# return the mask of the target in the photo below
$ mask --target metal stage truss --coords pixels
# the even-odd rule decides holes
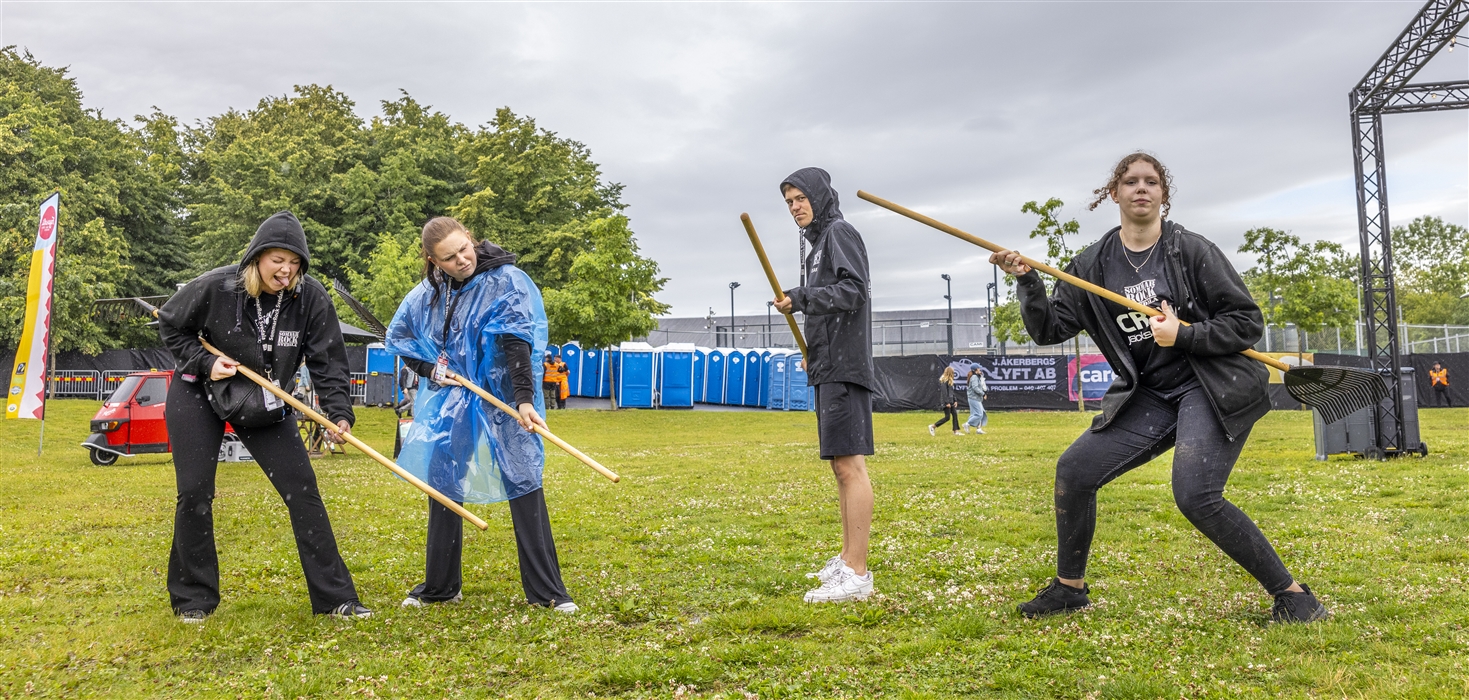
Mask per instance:
[[[1400,114],[1469,108],[1469,81],[1408,84],[1421,68],[1441,50],[1452,45],[1469,43],[1459,36],[1469,21],[1469,0],[1430,0],[1420,11],[1350,93],[1350,112],[1353,128],[1354,163],[1361,252],[1361,268],[1366,351],[1374,369],[1383,375],[1389,389],[1388,399],[1377,407],[1376,438],[1377,456],[1393,456],[1415,451],[1419,445],[1409,445],[1404,414],[1403,390],[1397,369],[1401,364],[1391,236],[1386,181],[1382,118],[1386,114]]]

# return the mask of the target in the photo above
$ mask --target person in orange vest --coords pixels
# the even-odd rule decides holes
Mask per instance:
[[[569,368],[558,353],[555,357],[556,372],[559,382],[559,390],[556,403],[558,409],[566,409],[566,401],[569,396]]]
[[[542,388],[547,411],[558,405],[557,397],[559,393],[561,383],[557,375],[557,362],[552,353],[548,351],[545,355],[543,363],[543,375]],[[564,403],[560,406],[564,408]]]
[[[1434,407],[1441,406],[1452,407],[1452,400],[1450,394],[1450,387],[1447,369],[1442,367],[1439,362],[1435,362],[1429,373],[1432,388],[1435,395]]]

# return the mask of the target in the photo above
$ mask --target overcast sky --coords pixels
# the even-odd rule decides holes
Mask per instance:
[[[1357,246],[1347,93],[1422,5],[1412,2],[496,3],[0,2],[0,42],[28,49],[47,65],[69,66],[89,106],[121,118],[158,108],[191,122],[311,83],[329,84],[353,97],[365,118],[402,90],[469,125],[483,124],[503,105],[589,147],[611,181],[621,182],[639,243],[671,280],[660,297],[684,316],[729,312],[728,281],[741,281],[736,304],[741,313],[762,313],[769,291],[737,218],[751,213],[786,287],[796,282],[796,231],[779,197],[778,184],[790,171],[813,164],[831,171],[846,217],[863,233],[870,255],[877,309],[942,307],[942,272],[953,275],[956,305],[981,305],[991,269],[978,249],[877,209],[854,196],[862,188],[993,240],[1042,256],[1045,248],[1025,240],[1035,217],[1019,213],[1024,201],[1060,196],[1088,242],[1118,223],[1115,204],[1088,213],[1084,206],[1120,156],[1139,148],[1157,153],[1177,178],[1172,218],[1216,241],[1244,269],[1252,263],[1234,252],[1250,227],[1270,226]],[[1469,214],[1469,112],[1387,117],[1388,184],[1394,224],[1430,213],[1464,225]],[[1439,55],[1416,81],[1469,78],[1469,48]]]

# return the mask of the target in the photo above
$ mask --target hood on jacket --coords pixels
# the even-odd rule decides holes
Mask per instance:
[[[242,268],[247,265],[267,249],[278,248],[293,252],[301,257],[301,268],[299,274],[304,276],[309,268],[310,256],[304,231],[298,219],[289,211],[284,210],[273,215],[260,225],[245,252],[240,264]]]
[[[782,195],[787,185],[797,188],[808,197],[813,213],[813,221],[803,231],[808,238],[814,242],[817,235],[829,222],[844,218],[839,209],[838,195],[831,186],[829,174],[823,169],[815,167],[808,167],[795,171],[781,183]]]

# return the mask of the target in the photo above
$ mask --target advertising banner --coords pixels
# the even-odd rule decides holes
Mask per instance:
[[[1071,356],[1068,363],[1068,393],[1070,401],[1077,401],[1078,383],[1081,391],[1081,398],[1090,401],[1101,400],[1113,381],[1115,374],[1102,354],[1086,354],[1079,357]]]
[[[59,192],[47,198],[40,208],[38,231],[31,258],[21,340],[16,353],[6,405],[6,419],[44,419],[45,382],[50,338],[52,306],[52,292],[59,227]]]

